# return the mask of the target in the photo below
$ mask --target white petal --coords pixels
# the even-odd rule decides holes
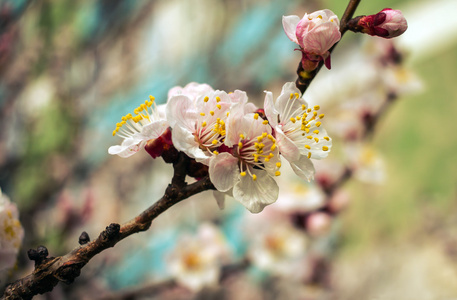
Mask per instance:
[[[276,127],[275,129],[276,133],[276,142],[279,148],[279,150],[281,154],[286,160],[291,161],[295,161],[299,159],[300,155],[300,150],[295,144],[292,140],[291,140],[285,135],[284,134],[280,128]]]
[[[306,156],[302,155],[299,160],[290,163],[291,166],[296,175],[300,176],[299,177],[308,181],[314,179],[314,175],[315,171],[314,166],[311,160],[306,157]]]
[[[124,139],[124,140],[121,145],[118,145],[112,146],[108,149],[108,153],[112,155],[117,155],[124,158],[128,157],[134,154],[140,150],[141,148],[139,144],[141,143],[141,140],[128,137],[130,138]]]
[[[264,109],[266,117],[273,128],[277,126],[278,124],[277,120],[278,118],[278,112],[274,106],[273,94],[268,91],[266,91],[265,90],[266,94],[264,102]]]
[[[170,127],[174,128],[175,124],[179,122],[183,125],[187,124],[189,128],[192,125],[188,124],[192,118],[189,118],[189,112],[194,111],[194,105],[192,101],[187,96],[181,95],[177,95],[170,98],[167,104],[166,111],[167,115],[167,119],[169,123]]]
[[[298,44],[298,41],[296,35],[296,30],[298,23],[301,19],[299,17],[295,15],[290,15],[292,16],[283,16],[282,21],[283,27],[286,34],[290,40]]]
[[[252,173],[256,174],[257,180],[254,181],[251,177],[247,175],[243,177],[240,176],[240,180],[235,185],[233,189],[233,194],[234,198],[245,206],[251,213],[258,213],[262,211],[264,207],[275,202],[277,200],[279,192],[279,188],[275,180],[262,170],[252,170]]]
[[[228,153],[220,153],[210,160],[209,167],[209,175],[211,181],[218,191],[225,192],[232,188],[235,182],[239,175],[238,159],[234,157]]]
[[[200,145],[196,142],[193,134],[187,130],[179,126],[175,126],[172,132],[172,139],[174,147],[180,151],[186,153],[189,157],[197,159],[204,160],[208,158],[209,156],[199,148]]]
[[[146,141],[150,140],[155,139],[161,136],[168,127],[168,122],[164,120],[160,120],[151,123],[144,126],[140,134],[142,140],[146,140]]]
[[[213,191],[213,195],[216,200],[218,206],[221,210],[225,208],[225,193],[217,191]]]

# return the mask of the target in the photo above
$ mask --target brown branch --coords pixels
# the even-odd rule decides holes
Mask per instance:
[[[304,71],[301,60],[298,65],[297,72],[298,77],[296,81],[296,85],[303,95],[310,84],[322,67],[325,62],[321,61],[320,62],[317,68],[312,71]],[[340,21],[340,26],[341,38],[347,30],[347,24],[354,14],[361,0],[350,0],[348,5]],[[337,42],[329,51],[331,53],[338,44]]]
[[[36,261],[35,269],[31,274],[12,283],[6,287],[4,294],[1,299],[31,299],[35,295],[51,291],[58,282],[72,283],[80,274],[81,269],[96,255],[106,249],[115,246],[118,242],[131,235],[148,229],[154,219],[166,210],[175,204],[191,196],[206,190],[214,189],[208,175],[196,182],[189,185],[185,181],[185,179],[191,159],[183,153],[179,153],[178,160],[173,163],[174,173],[171,184],[167,188],[163,197],[136,217],[122,225],[112,223],[94,240],[75,249],[63,256],[47,258],[47,249],[43,247],[29,251],[29,257]],[[79,240],[84,242],[85,236]]]

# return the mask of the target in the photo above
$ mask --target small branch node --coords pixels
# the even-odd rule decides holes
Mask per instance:
[[[80,236],[78,241],[80,245],[83,245],[88,243],[89,241],[90,243],[90,238],[87,232],[83,231]]]

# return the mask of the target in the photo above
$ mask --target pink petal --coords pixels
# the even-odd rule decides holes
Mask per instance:
[[[282,21],[283,27],[286,34],[291,41],[296,43],[299,44],[299,43],[296,36],[296,32],[297,26],[300,21],[299,17],[295,15],[290,15],[292,16],[283,16]]]

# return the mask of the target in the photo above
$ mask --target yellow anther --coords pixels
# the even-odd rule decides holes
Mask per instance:
[[[268,157],[267,156],[264,160],[266,161],[264,162],[269,162],[270,158]]]
[[[325,136],[324,139],[328,141],[331,139],[327,136]]]
[[[263,132],[262,135],[263,138],[267,137],[268,134],[265,132]]]
[[[205,113],[203,112],[200,113],[201,116],[205,116]]]
[[[218,102],[222,101],[221,100],[221,99],[218,95],[216,98],[217,103]]]
[[[212,142],[213,145],[216,145],[218,142],[218,140],[214,139]]]
[[[313,133],[318,134],[319,134],[319,130],[314,130]]]
[[[254,158],[254,161],[257,162],[259,161],[258,158],[259,157],[258,154],[253,154]]]
[[[321,122],[317,122],[314,124],[318,127],[320,127],[322,123]]]
[[[316,17],[322,19],[322,17],[323,16],[319,15]]]
[[[295,93],[295,97],[298,99],[300,96],[298,93]]]
[[[256,181],[257,179],[257,177],[254,173],[252,177],[253,181]]]
[[[204,99],[204,102],[208,102],[209,101],[209,97],[207,95]]]
[[[257,113],[254,114],[254,118],[256,121],[259,117],[259,114]]]
[[[323,146],[322,149],[323,151],[327,151],[330,149],[326,146]]]
[[[294,96],[292,92],[290,95],[290,100],[293,99]]]
[[[324,118],[325,114],[320,114],[319,117],[320,119]]]
[[[309,150],[312,148],[308,145],[305,145],[304,147]]]
[[[308,113],[312,111],[311,107],[310,109],[309,107],[307,110]]]
[[[138,109],[136,109],[138,108],[134,109],[134,114],[136,114],[137,116],[138,112]]]
[[[204,127],[208,124],[207,123],[205,120],[204,122],[202,122],[201,126]]]
[[[209,113],[213,116],[214,116],[214,111],[210,111]]]
[[[279,169],[281,167],[281,163],[279,162],[277,162],[276,165]]]
[[[219,104],[218,104],[215,106],[219,109],[221,109],[221,105]]]
[[[242,139],[244,139],[246,137],[242,134],[241,134],[238,136]]]
[[[314,140],[317,142],[319,142],[319,138],[315,137]]]
[[[308,133],[309,133],[310,129],[308,128],[304,128],[305,132]]]
[[[262,136],[258,136],[257,138],[258,142],[260,142],[264,139],[263,138]]]
[[[272,151],[274,151],[276,148],[276,144],[273,144],[270,149]]]
[[[316,111],[320,109],[320,106],[319,105],[315,105],[314,107],[314,111],[315,109]]]
[[[314,137],[310,136],[307,136],[307,139],[312,139]]]
[[[240,143],[239,141],[238,146],[240,150],[243,146],[243,143],[241,142]]]
[[[280,176],[281,174],[281,172],[280,171],[276,171],[275,174],[275,176]]]
[[[313,114],[315,116],[317,116],[317,111],[314,111]]]
[[[214,149],[213,154],[218,155],[219,153],[219,152],[215,150]]]
[[[269,153],[269,158],[273,158],[274,156],[274,154],[273,153]]]
[[[273,136],[269,134],[268,136],[267,134],[267,138],[272,141],[274,141],[274,137]]]
[[[227,117],[229,116],[229,112],[226,113]]]
[[[150,101],[154,102],[153,101],[155,100],[155,96],[154,98],[151,94],[149,97]]]
[[[311,152],[308,153],[308,158],[311,158]]]
[[[291,117],[290,120],[293,124],[294,123],[296,122],[295,118]]]
[[[112,134],[114,137],[116,135],[117,131],[115,129]]]
[[[302,104],[302,110],[305,110],[306,109],[306,105],[304,104]]]
[[[264,120],[262,123],[262,124],[267,125],[268,125],[269,121],[268,123],[268,120]]]
[[[246,172],[242,172],[239,174],[243,177],[246,176]]]

